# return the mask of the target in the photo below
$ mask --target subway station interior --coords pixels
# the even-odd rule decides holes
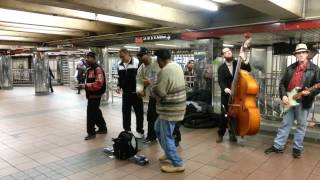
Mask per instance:
[[[316,93],[320,87],[320,0],[117,0],[0,0],[0,180],[22,179],[123,180],[161,179],[170,180],[237,180],[244,179],[257,180],[284,179],[297,180],[320,180],[320,96]],[[175,133],[170,130],[160,130],[161,140],[158,136],[150,142],[145,139],[149,131],[155,131],[158,122],[172,122],[161,118],[161,109],[166,97],[155,98],[157,111],[160,115],[150,130],[149,112],[151,100],[145,95],[141,98],[138,92],[131,92],[143,102],[143,131],[138,133],[137,107],[129,107],[129,114],[124,109],[127,93],[120,85],[120,66],[124,67],[127,75],[134,59],[139,60],[141,65],[135,69],[137,74],[145,65],[141,59],[146,55],[161,67],[156,80],[151,86],[152,95],[159,85],[167,65],[161,66],[162,61],[173,63],[180,69],[164,83],[169,83],[181,73],[185,81],[184,91],[186,95],[184,118],[174,123],[180,126],[181,139],[177,142]],[[317,70],[313,75],[312,84],[304,86],[299,93],[303,93],[301,102],[287,111],[283,111],[285,95],[280,92],[285,79],[288,75],[288,69],[298,63],[289,85],[299,78],[301,83],[305,82],[312,63]],[[96,118],[98,114],[88,115],[91,97],[88,93],[92,87],[88,81],[91,75],[95,76],[94,84],[102,78],[106,88],[99,97],[100,108],[107,127],[105,132],[99,127],[92,136],[87,130],[89,117]],[[116,154],[116,139],[125,128],[125,117],[130,115],[134,145],[138,152],[121,160]],[[228,50],[236,60],[238,71],[230,72],[232,77],[237,77],[229,88],[222,88],[220,80],[229,72],[219,73],[222,66],[227,63],[225,55]],[[242,109],[257,125],[256,132],[243,134],[235,127],[240,127],[244,116],[237,116]],[[236,99],[243,102],[241,87],[247,90],[253,103],[243,103],[255,107],[255,114],[232,101]],[[289,112],[294,114],[283,145],[276,145]],[[230,90],[229,109],[224,112],[221,97],[227,94],[226,89]],[[86,80],[81,83],[78,78],[80,63],[85,63]],[[92,54],[96,65],[103,71],[100,77],[95,70],[90,75]],[[223,120],[229,121],[226,134],[221,136],[218,132]],[[299,75],[300,56],[305,55],[306,70]],[[183,163],[177,164],[168,152],[170,148],[182,159]],[[134,84],[134,90],[139,79],[133,76],[123,84]],[[164,49],[171,54],[170,61],[157,53]],[[315,96],[308,108],[304,107],[305,97]],[[239,68],[247,61],[250,65],[250,73]],[[130,57],[130,63],[123,62],[122,51]],[[249,92],[252,81],[257,87],[257,93]],[[245,86],[243,74],[251,77],[249,84]],[[298,119],[306,110],[305,123]],[[301,144],[297,143],[299,130],[302,135]],[[177,144],[169,148],[169,140]],[[165,161],[159,161],[164,153]],[[162,133],[169,131],[170,137]],[[237,137],[233,141],[233,131]],[[230,109],[236,109],[234,114]]]

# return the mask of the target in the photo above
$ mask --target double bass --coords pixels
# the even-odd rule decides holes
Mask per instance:
[[[246,135],[255,135],[259,131],[260,127],[260,113],[257,103],[256,98],[259,91],[259,86],[256,80],[246,71],[240,69],[241,65],[241,62],[246,61],[248,57],[251,40],[251,34],[248,33],[244,35],[246,39],[241,47],[234,77],[231,88],[231,94],[229,98],[229,106],[227,114],[229,129],[234,132],[234,134],[242,137]]]

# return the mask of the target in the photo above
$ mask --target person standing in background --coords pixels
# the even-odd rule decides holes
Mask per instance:
[[[84,84],[85,80],[87,65],[84,58],[80,58],[80,62],[77,65],[76,70],[76,74],[75,76],[78,82],[78,84]],[[78,91],[77,94],[80,94],[81,90],[81,89],[78,85],[78,89],[77,87]]]
[[[55,79],[55,76],[54,76],[52,71],[49,65],[49,87],[51,91],[52,94],[54,91],[52,85],[52,78]]]

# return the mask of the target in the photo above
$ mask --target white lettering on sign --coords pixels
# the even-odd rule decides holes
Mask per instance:
[[[171,38],[171,36],[169,35],[152,35],[148,36],[144,36],[143,38],[143,41],[147,41],[160,40],[170,40]]]

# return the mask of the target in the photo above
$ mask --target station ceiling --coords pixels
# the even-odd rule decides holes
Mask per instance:
[[[220,0],[197,0],[197,2],[204,1],[212,1],[217,5],[218,10],[214,12],[186,4],[187,0],[92,0],[88,1],[78,0],[0,0],[0,45],[43,45],[48,43],[57,42],[64,43],[65,40],[76,39],[80,42],[89,41],[87,44],[94,45],[98,43],[111,41],[116,37],[125,39],[129,36],[136,36],[144,34],[149,31],[154,34],[200,30],[214,28],[221,28],[253,24],[302,20],[309,18],[318,18],[320,14],[320,2],[316,0]],[[267,42],[272,42],[292,37],[297,38],[315,39],[319,40],[318,34],[318,30],[307,31],[304,35],[304,31],[276,33],[263,33],[256,35],[259,40]],[[229,43],[237,43],[240,36],[236,35],[229,35],[222,38]],[[104,40],[98,38],[103,36]]]

